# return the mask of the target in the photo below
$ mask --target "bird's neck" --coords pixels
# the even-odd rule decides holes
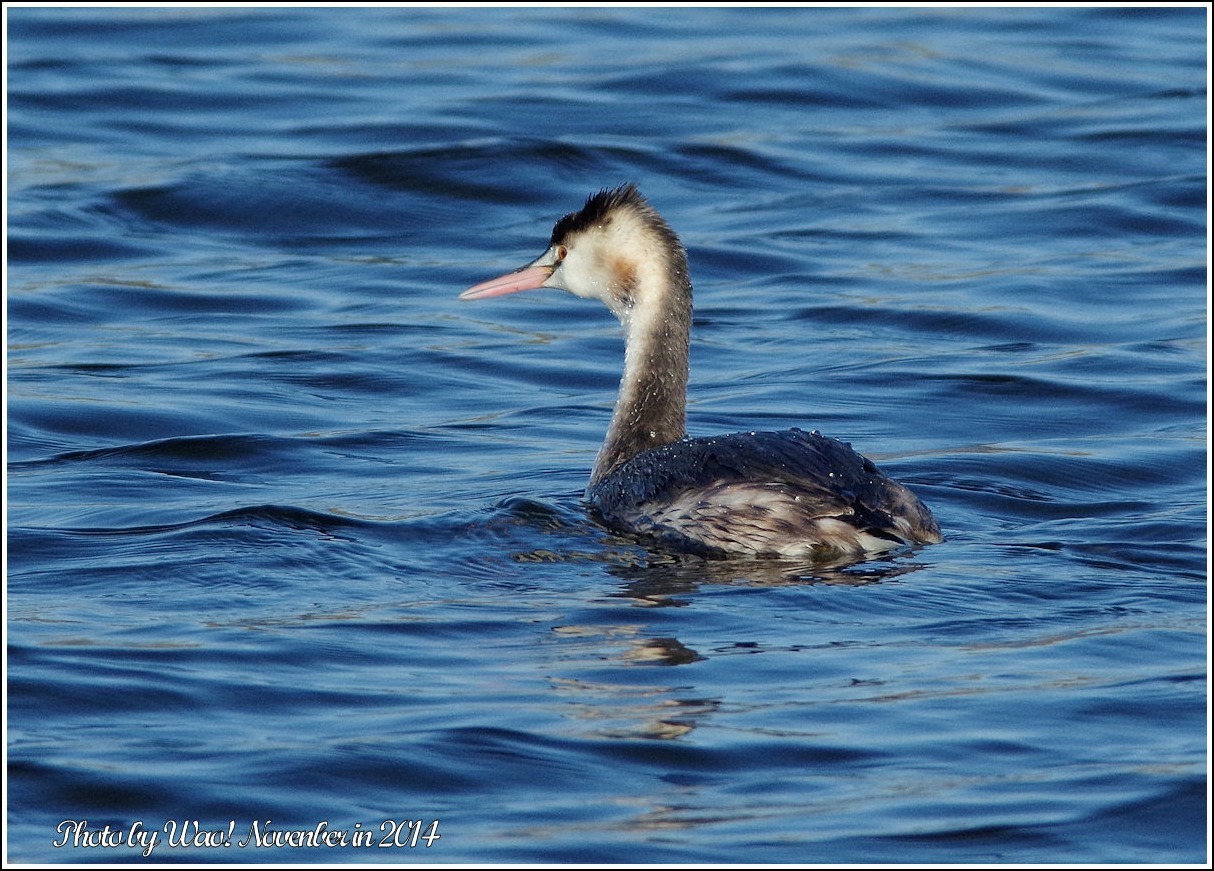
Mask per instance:
[[[651,282],[649,287],[637,287],[631,296],[636,301],[621,313],[626,342],[624,371],[613,417],[590,480],[592,487],[621,465],[643,451],[677,441],[685,437],[685,411],[689,366],[689,346],[692,311],[691,289],[685,259],[680,255],[668,268],[651,276],[637,275],[638,280]]]

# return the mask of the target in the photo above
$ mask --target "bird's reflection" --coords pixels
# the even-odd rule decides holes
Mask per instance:
[[[621,620],[622,610],[610,608],[611,618],[559,625],[551,628],[559,643],[559,667],[547,676],[551,687],[561,697],[571,717],[584,723],[595,736],[622,739],[679,740],[715,716],[726,701],[697,694],[696,665],[721,655],[762,651],[746,640],[707,650],[697,649],[669,633],[670,619],[637,615],[636,620]],[[644,608],[692,607],[702,589],[724,586],[761,588],[818,585],[868,585],[891,581],[922,568],[906,555],[843,565],[753,559],[717,560],[648,550],[633,542],[597,530],[600,548],[588,549],[583,535],[572,548],[547,548],[513,553],[515,562],[600,563],[617,584],[605,593],[608,598]],[[658,622],[667,632],[649,631]],[[662,677],[646,668],[662,667]],[[591,617],[605,616],[592,607]]]
[[[650,552],[639,558],[622,559],[608,569],[609,573],[625,582],[614,596],[631,599],[641,606],[680,606],[689,604],[689,598],[704,587],[717,585],[763,587],[817,585],[837,585],[860,586],[890,581],[921,569],[922,565],[903,559],[893,558],[838,565],[755,559],[716,560],[676,556]]]

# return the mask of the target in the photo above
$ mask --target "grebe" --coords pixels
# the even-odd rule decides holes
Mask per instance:
[[[513,272],[473,286],[461,294],[460,299],[479,299],[543,287],[564,289],[580,297],[601,300],[622,322],[626,340],[624,370],[615,410],[584,495],[591,510],[609,529],[656,542],[661,547],[713,557],[752,555],[822,560],[859,559],[903,546],[940,542],[940,530],[930,511],[908,489],[883,475],[875,465],[841,441],[798,429],[689,439],[684,426],[693,297],[685,250],[676,234],[632,184],[593,194],[580,211],[565,216],[555,224],[547,250],[538,259]]]

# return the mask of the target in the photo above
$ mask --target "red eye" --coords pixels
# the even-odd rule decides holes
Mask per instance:
[[[556,249],[556,257],[558,261],[563,261],[566,257],[568,253],[567,247],[563,245],[559,245]]]

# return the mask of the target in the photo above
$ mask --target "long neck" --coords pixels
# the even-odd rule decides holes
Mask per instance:
[[[691,288],[687,275],[686,262],[680,255],[668,270],[638,277],[649,286],[638,286],[630,296],[635,302],[621,316],[626,338],[625,363],[619,394],[610,426],[590,479],[590,487],[601,481],[622,464],[643,451],[685,438],[685,411],[689,364],[689,345],[692,310]]]

